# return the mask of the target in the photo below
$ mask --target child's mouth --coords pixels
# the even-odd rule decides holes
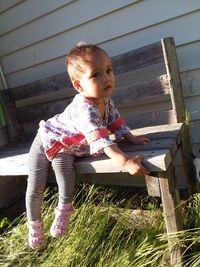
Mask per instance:
[[[108,91],[113,87],[110,86],[108,86],[104,88],[104,91]]]

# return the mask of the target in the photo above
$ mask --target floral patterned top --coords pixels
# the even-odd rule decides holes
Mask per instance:
[[[58,114],[46,121],[40,121],[40,126],[38,131],[40,135],[46,156],[50,160],[58,153],[62,151],[67,151],[71,154],[78,157],[90,155],[97,155],[103,153],[103,148],[114,144],[114,141],[109,139],[109,131],[115,134],[117,140],[119,140],[130,131],[129,127],[125,125],[124,121],[115,107],[111,97],[105,98],[105,115],[103,119],[101,117],[98,109],[96,105],[81,94],[77,94],[72,101],[61,114]]]

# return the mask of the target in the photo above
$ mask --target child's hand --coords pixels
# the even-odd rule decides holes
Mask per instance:
[[[126,164],[125,162],[125,167],[130,174],[133,175],[149,174],[150,172],[143,166],[141,160],[145,157],[139,156],[141,157],[130,158],[132,159],[127,160]]]
[[[129,142],[135,144],[144,144],[144,145],[149,143],[150,139],[144,136],[134,136],[130,131],[129,133],[125,135],[125,139]]]
[[[146,137],[137,137],[135,135],[133,139],[132,137],[132,143],[137,144],[144,144],[144,145],[149,143],[150,139]]]

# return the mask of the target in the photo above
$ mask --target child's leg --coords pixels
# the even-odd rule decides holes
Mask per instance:
[[[73,208],[72,203],[73,196],[75,183],[75,174],[73,165],[74,157],[71,155],[65,152],[61,153],[58,153],[52,161],[52,166],[54,170],[58,186],[59,192],[59,200],[58,205],[55,212],[55,218],[50,231],[52,236],[56,237],[60,237],[64,235],[68,229],[69,221],[70,217],[73,212]]]
[[[56,179],[58,185],[59,193],[59,203],[64,203],[64,204],[72,202],[74,190],[75,182],[75,173],[73,165],[74,160],[73,156],[65,152],[63,152],[57,154],[52,161],[52,166],[55,173]]]
[[[32,248],[38,248],[42,245],[44,241],[44,237],[42,228],[41,209],[43,197],[44,192],[46,184],[48,171],[48,167],[50,163],[46,157],[43,150],[39,136],[38,134],[32,144],[29,154],[29,172],[27,188],[26,195],[26,207],[28,223],[29,231],[29,243]]]

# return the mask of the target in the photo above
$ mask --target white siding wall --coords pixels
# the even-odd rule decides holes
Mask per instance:
[[[174,36],[177,48],[178,58],[182,81],[186,107],[190,115],[191,125],[191,137],[195,154],[200,156],[200,70],[200,0],[194,0],[122,0],[40,0],[0,0],[0,23],[1,27],[0,32],[0,62],[4,72],[5,78],[9,87],[13,87],[49,76],[60,73],[65,71],[64,59],[66,54],[75,43],[81,40],[98,44],[107,50],[111,56],[149,44],[167,36]]]

